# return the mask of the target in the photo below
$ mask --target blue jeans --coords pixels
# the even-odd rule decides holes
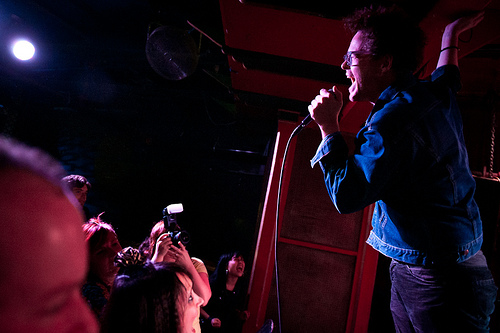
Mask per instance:
[[[493,313],[497,290],[491,273],[487,266],[485,257],[481,251],[468,260],[459,264],[443,267],[426,267],[407,264],[392,260],[390,267],[391,289],[391,310],[395,326],[397,332],[407,333],[462,332],[466,333],[483,332],[489,332],[490,315]]]

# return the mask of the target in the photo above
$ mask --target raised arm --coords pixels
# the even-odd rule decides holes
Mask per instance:
[[[465,31],[471,29],[481,22],[484,17],[484,11],[480,11],[471,15],[465,16],[458,19],[447,25],[445,29],[442,37],[441,50],[437,65],[437,69],[438,68],[445,65],[454,65],[458,67],[458,39],[460,34]]]
[[[175,260],[176,263],[187,270],[191,275],[193,283],[193,289],[197,295],[204,299],[202,306],[206,305],[211,297],[212,294],[209,282],[208,274],[203,272],[198,272],[195,267],[193,263],[193,259],[190,257],[188,252],[183,244],[179,242],[179,247],[173,246],[172,245],[170,249],[176,259]]]

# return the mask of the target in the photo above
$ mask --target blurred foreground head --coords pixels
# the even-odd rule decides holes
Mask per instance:
[[[28,332],[32,333],[51,332],[97,332],[97,324],[88,306],[81,296],[81,286],[87,274],[87,251],[81,227],[83,220],[81,207],[70,192],[60,184],[60,180],[64,175],[64,171],[58,162],[42,151],[24,145],[11,139],[0,137],[0,219],[0,254],[0,296],[0,332]]]

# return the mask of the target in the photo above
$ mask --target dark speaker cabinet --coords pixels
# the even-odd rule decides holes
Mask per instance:
[[[310,162],[321,139],[318,128],[306,128],[291,141],[283,174],[278,231],[277,255],[278,261],[278,289],[274,269],[274,233],[276,229],[276,213],[279,176],[287,139],[296,124],[280,122],[262,217],[261,224],[252,273],[249,301],[250,320],[245,325],[244,332],[256,332],[265,319],[272,318],[276,326],[281,325],[281,332],[329,332],[367,332],[378,254],[365,243],[370,227],[371,207],[351,214],[339,214],[330,199],[325,187],[321,170],[318,166],[311,170]]]

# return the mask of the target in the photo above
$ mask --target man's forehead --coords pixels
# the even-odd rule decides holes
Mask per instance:
[[[364,42],[364,38],[362,33],[359,30],[353,37],[351,40],[350,46],[349,47],[349,51],[355,51],[360,50],[363,46]]]
[[[0,187],[3,189],[0,192],[0,217],[5,225],[10,221],[14,224],[12,228],[22,229],[26,223],[26,228],[31,229],[37,228],[42,221],[40,220],[42,216],[47,214],[54,217],[76,213],[78,215],[76,208],[70,201],[62,189],[39,176],[28,171],[16,169],[3,170],[0,175]],[[21,225],[16,224],[23,221]]]
[[[2,221],[2,232],[0,236],[0,251],[11,254],[2,259],[2,266],[9,258],[14,259],[6,265],[13,270],[15,265],[19,270],[25,270],[26,266],[20,258],[36,256],[36,262],[44,265],[61,261],[54,258],[62,248],[72,248],[78,252],[75,256],[73,250],[65,252],[66,260],[75,260],[78,255],[85,254],[84,247],[83,234],[80,227],[83,220],[76,207],[71,203],[66,195],[56,186],[40,177],[27,172],[17,172],[1,173],[0,178],[0,185],[2,189],[0,196],[0,221]],[[35,262],[30,262],[31,266],[35,265]],[[81,241],[81,245],[74,243]],[[20,263],[18,267],[14,264]],[[72,259],[68,258],[73,255]]]

